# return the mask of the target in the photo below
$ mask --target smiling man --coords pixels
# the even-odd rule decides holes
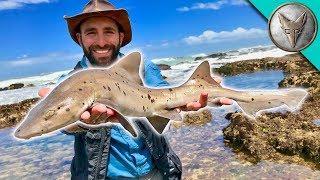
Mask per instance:
[[[139,132],[138,138],[134,138],[128,134],[122,126],[116,124],[112,126],[104,127],[97,129],[87,129],[74,125],[64,131],[75,136],[74,150],[75,154],[72,161],[71,170],[71,179],[125,179],[129,178],[138,179],[181,179],[181,162],[170,147],[164,136],[155,134],[148,122],[141,120],[137,120],[136,125]],[[106,1],[102,0],[91,0],[85,7],[82,13],[72,17],[65,17],[67,22],[70,34],[74,41],[82,47],[84,55],[71,73],[80,69],[95,67],[93,66],[105,67],[109,66],[123,56],[120,52],[120,48],[128,44],[132,39],[130,21],[126,10],[122,9],[116,9],[113,5]],[[107,121],[116,122],[120,118],[117,113],[102,104],[96,104],[81,115],[82,121],[91,124],[98,119],[103,122]],[[167,86],[168,84],[161,76],[159,68],[150,61],[145,61],[144,68],[144,74],[145,82],[150,86]],[[186,110],[197,110],[206,105],[207,95],[205,93],[200,96],[199,102],[190,102],[184,107],[180,107]],[[39,91],[39,96],[45,96],[51,89],[44,88]],[[228,104],[231,102],[224,99],[219,103]]]

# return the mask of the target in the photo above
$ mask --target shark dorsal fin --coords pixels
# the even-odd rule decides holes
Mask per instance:
[[[191,83],[195,80],[196,81],[201,79],[205,81],[210,84],[220,86],[220,84],[212,78],[210,71],[210,66],[208,62],[209,61],[203,61],[195,70],[191,76],[186,83],[187,84]]]
[[[141,61],[141,54],[138,52],[132,52],[119,60],[119,61],[112,66],[111,69],[125,76],[130,80],[139,84],[142,85],[143,83],[142,79],[140,77],[139,72]]]

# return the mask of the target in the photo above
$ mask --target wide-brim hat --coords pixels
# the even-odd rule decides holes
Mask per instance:
[[[125,46],[127,44],[131,41],[132,37],[131,27],[129,17],[127,11],[124,9],[117,9],[110,3],[104,0],[90,0],[85,6],[82,12],[82,13],[70,17],[64,16],[64,19],[67,21],[69,32],[72,38],[75,42],[79,44],[76,35],[79,31],[79,27],[82,22],[86,19],[92,17],[107,17],[112,19],[120,25],[124,34],[124,38],[121,47]]]

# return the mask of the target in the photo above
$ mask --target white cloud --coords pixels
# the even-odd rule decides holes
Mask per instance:
[[[43,56],[31,57],[28,56],[24,57],[18,57],[17,59],[5,60],[6,64],[7,64],[12,67],[25,66],[30,66],[38,64],[44,64],[49,62],[60,61],[58,60],[68,61],[72,60],[81,59],[83,53],[72,54],[58,53],[51,53]]]
[[[216,2],[202,3],[196,3],[192,5],[194,6],[188,7],[182,7],[175,9],[178,11],[185,12],[193,10],[205,10],[203,9],[217,10],[221,9],[223,6],[228,5],[239,6],[244,5],[248,5],[248,2],[245,0],[220,0]]]
[[[250,39],[257,38],[266,37],[268,33],[266,32],[268,31],[256,28],[253,28],[247,29],[240,27],[238,27],[238,28],[231,31],[225,31],[217,32],[210,30],[204,31],[201,35],[195,36],[191,36],[184,38],[183,37],[183,41],[190,45],[196,44],[209,43],[213,43],[217,42],[234,40],[245,39]]]
[[[48,3],[51,1],[49,0],[2,0],[4,1],[0,1],[0,10],[17,9],[23,7],[24,5],[31,4]]]
[[[249,2],[246,0],[231,0],[230,3],[232,5],[249,5]]]
[[[170,44],[167,42],[163,43],[162,42],[161,46],[168,46]]]

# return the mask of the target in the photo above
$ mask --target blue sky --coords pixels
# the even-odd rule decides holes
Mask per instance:
[[[149,59],[167,57],[192,55],[202,53],[208,54],[214,52],[252,46],[271,44],[267,32],[267,22],[247,1],[237,0],[200,1],[195,0],[183,1],[157,0],[151,1],[141,0],[137,1],[129,0],[110,1],[117,7],[126,8],[130,16],[133,33],[133,41],[121,51],[125,52],[136,50],[142,51],[145,57]],[[71,16],[79,13],[88,0],[0,0],[0,40],[1,44],[0,53],[0,80],[34,75],[68,69],[72,68],[81,56],[82,51],[77,44],[73,42],[68,33],[67,26],[62,16],[66,15]]]

